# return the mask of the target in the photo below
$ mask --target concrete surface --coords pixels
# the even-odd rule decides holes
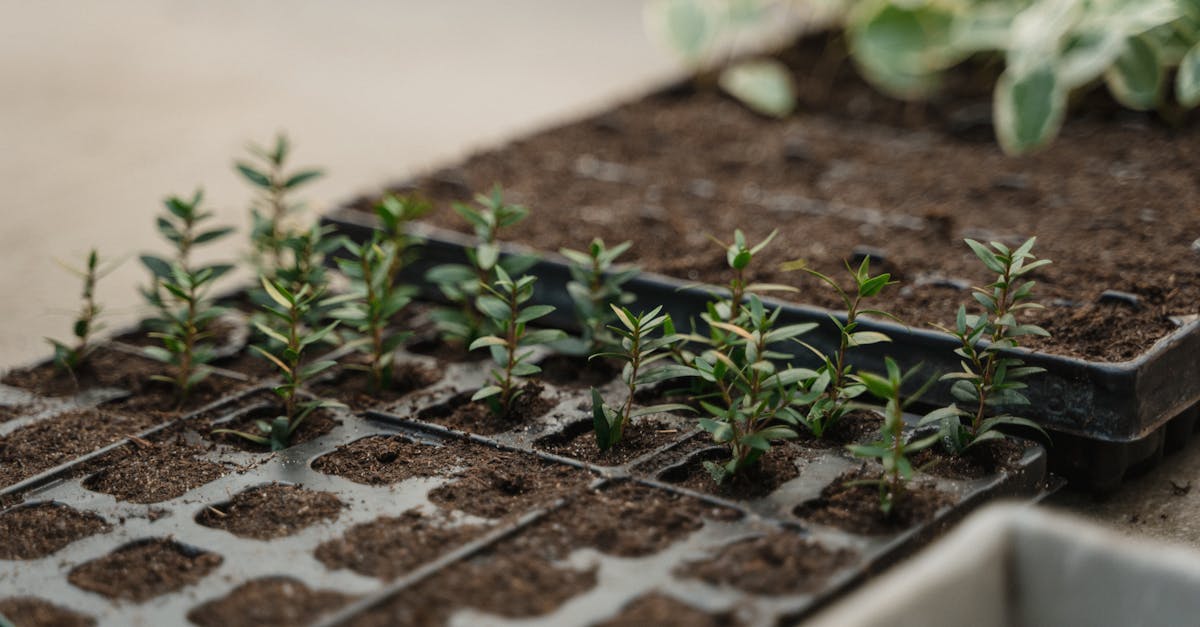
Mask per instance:
[[[162,248],[151,222],[163,196],[203,186],[220,222],[245,227],[249,192],[230,170],[247,141],[267,142],[277,130],[286,130],[294,140],[295,165],[323,165],[330,176],[309,188],[307,197],[315,209],[528,130],[573,117],[640,92],[678,72],[673,60],[645,40],[641,23],[641,0],[362,0],[352,3],[270,0],[109,0],[102,3],[0,0],[0,217],[0,321],[0,369],[47,356],[43,336],[66,337],[79,285],[51,259],[78,259],[94,244],[107,256],[128,259],[99,289],[112,327],[127,323],[140,315],[136,287],[145,277],[135,254]],[[1131,534],[1165,538],[1200,546],[1200,446],[1194,444],[1103,502],[1068,492],[1052,502]],[[212,257],[236,258],[245,240],[234,237],[209,252]]]

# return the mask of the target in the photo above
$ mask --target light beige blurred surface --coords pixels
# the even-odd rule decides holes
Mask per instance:
[[[100,285],[111,327],[133,320],[139,306],[136,289],[144,274],[135,254],[161,248],[152,220],[164,195],[202,187],[221,222],[245,226],[249,191],[232,173],[230,163],[250,140],[266,142],[280,129],[293,137],[295,165],[323,165],[330,175],[307,190],[314,209],[528,130],[579,115],[647,88],[677,71],[675,64],[642,35],[641,0],[361,0],[352,3],[269,0],[210,0],[203,2],[128,0],[89,2],[0,0],[0,214],[4,218],[0,247],[0,368],[18,365],[48,354],[43,336],[67,337],[79,286],[52,259],[78,259],[94,244],[108,256],[129,256],[120,269]],[[210,252],[217,257],[236,256],[244,239],[239,237]]]

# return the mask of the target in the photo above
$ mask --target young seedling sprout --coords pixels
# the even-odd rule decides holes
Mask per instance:
[[[150,335],[161,340],[163,345],[143,348],[145,355],[174,367],[173,375],[154,375],[152,379],[168,382],[176,387],[178,404],[186,402],[189,392],[212,372],[208,364],[213,358],[213,350],[204,340],[210,337],[209,325],[226,310],[209,303],[207,296],[213,282],[233,268],[228,263],[193,267],[189,258],[193,246],[216,240],[230,233],[233,229],[221,227],[200,232],[198,225],[213,215],[198,209],[204,195],[198,190],[190,200],[170,196],[165,202],[167,213],[159,217],[157,222],[160,233],[175,246],[175,257],[171,261],[152,255],[143,255],[140,260],[152,272],[153,284],[143,290],[143,295],[159,312],[159,319],[151,321],[154,330]]]
[[[72,344],[49,338],[45,338],[54,348],[53,362],[56,367],[74,376],[75,370],[85,362],[94,349],[91,337],[102,328],[96,321],[102,310],[95,298],[95,290],[98,280],[116,267],[112,264],[102,263],[97,251],[94,247],[87,256],[84,268],[78,269],[62,263],[63,267],[83,280],[82,304],[72,326],[72,332],[75,338]]]
[[[905,440],[903,414],[904,408],[917,400],[937,379],[932,377],[920,390],[903,400],[901,390],[906,381],[916,373],[917,368],[902,374],[898,364],[890,357],[885,357],[886,377],[866,372],[855,373],[852,377],[872,395],[885,402],[884,422],[879,441],[866,445],[851,445],[846,448],[858,457],[879,459],[883,467],[883,474],[879,479],[850,482],[850,485],[878,485],[880,512],[889,517],[904,495],[906,483],[913,476],[913,468],[908,456],[934,444],[940,436],[936,434],[913,441]],[[931,416],[935,417],[943,410],[936,410]]]
[[[391,267],[388,269],[389,281],[393,285],[398,283],[401,270],[410,260],[410,251],[421,240],[407,232],[407,224],[428,214],[433,207],[430,203],[416,196],[387,193],[375,204],[375,212],[380,220],[383,239],[389,242],[394,251]]]
[[[829,355],[811,346],[805,344],[823,363],[816,371],[816,376],[802,383],[806,396],[814,399],[801,421],[818,439],[835,427],[848,410],[851,402],[865,391],[865,387],[849,379],[853,369],[847,362],[848,349],[865,345],[891,341],[887,335],[876,331],[858,330],[858,317],[863,314],[880,316],[895,319],[891,314],[875,309],[862,308],[863,302],[876,296],[887,286],[895,284],[887,273],[871,276],[869,256],[856,269],[846,264],[854,282],[852,293],[845,291],[836,280],[810,268],[804,270],[832,287],[841,299],[847,311],[845,323],[831,314],[829,318],[839,331],[839,343],[836,353]]]
[[[505,203],[500,187],[496,186],[490,195],[476,195],[477,208],[459,202],[454,205],[455,211],[472,225],[479,240],[475,247],[466,249],[469,264],[445,264],[435,267],[426,274],[426,280],[437,285],[447,300],[457,305],[457,309],[445,309],[434,312],[433,318],[445,337],[468,344],[493,330],[486,327],[486,320],[480,317],[475,301],[497,280],[498,270],[502,269],[510,276],[519,275],[532,266],[537,258],[526,256],[511,256],[501,259],[498,237],[500,230],[519,223],[528,215],[526,207]]]
[[[303,363],[304,349],[324,339],[338,324],[337,320],[315,331],[305,327],[304,322],[306,314],[322,295],[306,285],[294,292],[280,282],[261,277],[262,287],[272,302],[263,308],[281,326],[278,330],[267,324],[255,321],[259,330],[277,343],[276,348],[253,345],[252,348],[261,354],[277,367],[284,380],[272,390],[282,401],[282,413],[270,421],[260,420],[256,422],[258,434],[228,429],[215,429],[213,433],[229,433],[259,444],[269,445],[273,451],[286,448],[295,432],[312,412],[323,407],[341,406],[335,402],[318,399],[304,402],[300,398],[300,392],[305,383],[313,377],[336,364],[332,359]]]
[[[285,224],[287,216],[299,210],[303,206],[290,199],[291,194],[301,186],[322,176],[323,172],[318,169],[305,169],[293,172],[286,171],[286,162],[290,149],[290,145],[285,135],[279,134],[270,150],[254,145],[248,147],[253,160],[235,162],[235,169],[259,192],[251,208],[251,239],[255,262],[261,269],[271,271],[284,265],[285,242],[289,235]]]
[[[1005,414],[988,417],[990,408],[1028,405],[1029,401],[1022,391],[1027,385],[1020,380],[1045,371],[1042,367],[1028,366],[1005,350],[1019,346],[1020,338],[1028,336],[1050,336],[1046,330],[1036,325],[1019,323],[1017,316],[1023,310],[1042,308],[1031,299],[1035,281],[1023,279],[1028,273],[1051,262],[1045,259],[1038,260],[1032,252],[1037,238],[1030,238],[1014,250],[997,241],[986,245],[970,239],[965,240],[977,257],[997,278],[985,287],[974,287],[972,295],[984,310],[981,314],[967,314],[965,305],[959,307],[954,329],[938,328],[953,335],[962,344],[955,351],[962,359],[962,371],[945,374],[941,379],[954,381],[951,392],[955,399],[969,405],[966,410],[953,405],[946,407],[945,415],[925,421],[941,423],[944,446],[952,453],[961,454],[974,445],[1006,436],[996,428],[1002,425],[1025,426],[1046,434],[1038,424],[1026,418]],[[980,347],[980,341],[987,341],[986,346]]]
[[[577,354],[591,354],[613,347],[617,343],[607,325],[613,321],[614,306],[630,304],[635,298],[624,290],[622,286],[638,273],[637,267],[614,269],[615,260],[632,245],[628,241],[608,249],[602,239],[593,239],[586,252],[563,248],[559,252],[570,261],[569,269],[572,279],[567,284],[567,291],[572,301],[582,334],[577,345],[558,346],[560,351]]]
[[[799,417],[794,408],[799,381],[814,375],[812,370],[800,368],[777,369],[774,362],[785,359],[790,355],[771,350],[771,345],[793,340],[816,326],[813,322],[775,327],[781,309],[767,313],[760,299],[752,294],[743,313],[737,316],[738,324],[707,318],[708,324],[731,335],[734,339],[720,348],[714,348],[695,358],[694,365],[699,377],[715,385],[719,391],[719,404],[703,400],[701,404],[710,417],[700,420],[700,427],[711,434],[714,441],[729,446],[731,459],[722,465],[707,461],[704,465],[719,484],[749,467],[770,449],[772,441],[794,438],[798,435],[789,425],[797,424]]]
[[[526,377],[541,372],[539,367],[527,361],[533,352],[528,347],[562,339],[566,333],[556,329],[527,330],[526,325],[554,311],[555,307],[547,305],[522,306],[532,298],[535,276],[524,276],[514,282],[503,268],[495,267],[498,278],[494,284],[484,286],[485,293],[476,300],[477,307],[498,330],[498,334],[480,337],[471,343],[470,350],[487,347],[498,367],[491,372],[492,383],[483,387],[473,395],[472,400],[487,400],[494,415],[504,418],[511,416],[515,401],[522,393],[517,377]]]
[[[671,356],[665,349],[684,339],[677,334],[653,335],[667,324],[670,319],[668,315],[660,315],[661,306],[637,316],[627,308],[609,305],[621,326],[611,325],[610,330],[620,337],[620,351],[596,353],[591,358],[613,358],[625,362],[620,378],[626,385],[628,396],[618,408],[606,404],[596,388],[591,389],[594,428],[598,447],[603,451],[610,449],[622,440],[625,429],[634,417],[675,410],[694,411],[691,407],[680,404],[662,404],[634,409],[633,404],[639,385],[651,385],[669,379],[699,375],[695,369],[677,364],[649,366]]]
[[[329,313],[332,317],[350,327],[361,336],[352,342],[368,359],[366,366],[351,365],[347,367],[365,370],[369,376],[371,390],[377,392],[389,386],[392,380],[393,352],[410,334],[389,331],[389,321],[411,301],[411,291],[392,283],[390,271],[397,252],[393,243],[378,236],[367,244],[344,243],[350,257],[336,260],[342,272],[352,283],[346,294],[333,298],[331,302],[342,306]]]

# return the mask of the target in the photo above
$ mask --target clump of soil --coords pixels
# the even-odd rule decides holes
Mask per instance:
[[[209,601],[190,610],[187,615],[189,621],[203,627],[265,627],[274,626],[285,627],[315,622],[317,618],[348,603],[354,598],[336,591],[310,589],[300,581],[286,577],[268,577],[250,581],[240,585],[224,597]]]
[[[104,519],[93,513],[80,511],[59,503],[45,502],[31,505],[16,507],[0,515],[0,559],[11,560],[37,559],[56,552],[74,541],[96,534],[106,532],[112,528]]]
[[[522,387],[523,392],[514,402],[512,410],[507,415],[495,416],[485,401],[470,401],[473,392],[461,394],[442,404],[421,411],[418,415],[418,419],[460,430],[483,435],[492,435],[514,429],[543,415],[554,406],[554,402],[543,395],[543,386],[538,381],[528,381]]]
[[[546,615],[561,606],[565,601],[594,587],[596,583],[595,571],[578,571],[553,565],[544,555],[538,539],[522,534],[476,554],[399,593],[390,601],[357,617],[349,623],[357,627],[403,625],[442,625],[459,609],[469,607],[478,611],[511,619],[527,618]]]
[[[13,597],[0,600],[0,615],[6,618],[14,625],[20,627],[93,627],[96,623],[95,619],[51,603],[41,599],[32,597]]]
[[[428,515],[416,510],[409,510],[396,517],[383,517],[352,527],[340,538],[322,543],[315,551],[316,558],[330,570],[345,568],[364,575],[390,580],[403,575],[483,534],[489,527],[478,525],[451,525],[444,515]]]
[[[1015,467],[1026,449],[1019,441],[1007,438],[999,440],[990,440],[972,447],[963,455],[950,455],[938,444],[922,450],[910,457],[913,467],[931,475],[953,479],[968,480],[984,478]]]
[[[555,353],[537,363],[542,370],[539,377],[552,385],[581,389],[602,387],[617,377],[621,371],[621,362],[605,359],[589,359],[585,356],[566,355]]]
[[[636,420],[626,426],[623,439],[615,446],[606,451],[600,451],[597,446],[591,420],[582,420],[566,426],[562,432],[540,438],[534,445],[544,451],[601,466],[620,466],[662,447],[678,439],[688,432],[675,425],[655,420]]]
[[[429,500],[442,508],[455,509],[486,518],[500,518],[546,505],[578,489],[591,475],[575,468],[538,459],[529,455],[475,445],[465,449],[459,465],[467,468],[452,482],[430,491]]]
[[[262,540],[290,536],[316,523],[336,519],[344,505],[333,493],[308,490],[298,486],[273,483],[248,489],[235,495],[231,501],[207,507],[196,516],[196,522],[202,525],[227,531],[237,536]]]
[[[142,602],[160,595],[179,590],[200,580],[218,567],[223,560],[219,555],[185,546],[168,539],[159,538],[139,541],[117,549],[109,554],[78,566],[69,573],[68,580],[75,586],[114,599]]]
[[[883,417],[874,412],[862,411],[851,411],[846,414],[829,430],[824,433],[822,438],[817,438],[807,429],[802,426],[797,429],[799,436],[797,441],[806,446],[820,448],[843,448],[849,444],[859,444],[878,439],[883,423]]]
[[[354,410],[385,406],[394,403],[410,393],[430,386],[441,380],[444,373],[437,367],[415,362],[400,362],[393,365],[391,383],[382,389],[376,390],[372,388],[369,373],[353,369],[343,369],[334,379],[311,386],[317,396],[324,398],[333,398],[348,405]],[[360,358],[358,362],[365,361]]]
[[[777,488],[800,474],[795,459],[806,454],[803,449],[790,442],[776,443],[754,464],[720,484],[716,483],[711,474],[703,465],[707,461],[722,464],[728,461],[730,453],[725,447],[707,449],[691,457],[687,462],[665,470],[658,475],[660,480],[686,488],[737,500],[753,500],[767,496]]]
[[[0,486],[10,485],[130,436],[135,435],[166,418],[157,414],[143,413],[128,415],[93,408],[70,411],[55,417],[30,424],[0,438]]]
[[[291,436],[289,446],[294,446],[317,438],[330,432],[335,425],[341,424],[330,411],[319,409],[310,413]],[[284,412],[282,407],[273,405],[253,409],[224,424],[216,425],[220,428],[230,429],[257,435],[263,435],[255,422],[259,420],[270,421]],[[261,452],[269,450],[269,446],[259,444],[232,433],[208,433],[204,436],[212,441],[250,452]]]
[[[676,572],[677,576],[698,578],[710,584],[731,586],[752,594],[767,595],[787,595],[807,593],[819,589],[824,582],[841,568],[855,561],[855,553],[844,549],[831,549],[790,531],[777,531],[766,535],[733,543],[725,547],[711,559],[682,565]]]
[[[397,483],[413,477],[439,475],[448,471],[443,449],[454,448],[462,446],[456,441],[441,445],[419,443],[400,435],[377,435],[366,437],[338,447],[335,451],[321,456],[312,463],[312,468],[320,472],[340,476],[360,484],[373,485],[383,485]]]
[[[894,505],[889,515],[883,515],[879,508],[879,488],[874,485],[845,485],[849,482],[878,479],[881,471],[878,467],[863,466],[844,473],[825,487],[818,498],[795,507],[794,515],[807,521],[836,527],[854,533],[869,535],[880,535],[900,532],[933,519],[938,511],[953,504],[956,499],[951,495],[937,490],[931,485],[909,482],[902,496]]]
[[[189,491],[219,478],[225,474],[225,469],[219,464],[200,458],[203,451],[200,447],[183,444],[177,441],[166,441],[154,443],[137,442],[126,445],[123,450],[124,455],[84,481],[84,487],[93,491],[111,494],[120,500],[137,503],[157,503],[178,497]]]
[[[626,604],[616,616],[595,625],[594,627],[738,627],[743,624],[730,613],[710,614],[673,598],[660,593],[651,593],[637,598]]]

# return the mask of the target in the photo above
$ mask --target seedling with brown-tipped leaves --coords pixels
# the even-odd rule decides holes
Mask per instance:
[[[821,438],[836,426],[849,409],[851,402],[865,391],[865,387],[851,379],[852,368],[847,361],[847,353],[852,348],[870,344],[892,341],[887,335],[877,331],[859,330],[859,316],[865,314],[896,319],[891,314],[875,309],[863,308],[863,301],[876,297],[885,287],[898,283],[890,280],[890,274],[870,275],[870,257],[866,257],[856,269],[847,264],[847,268],[854,282],[854,287],[849,293],[834,279],[810,268],[802,269],[832,287],[837,293],[846,308],[845,323],[830,313],[829,318],[839,331],[839,343],[836,353],[829,355],[809,345],[805,344],[823,363],[816,371],[816,376],[801,383],[805,397],[813,400],[800,420],[817,438]]]
[[[262,287],[272,302],[263,308],[280,327],[275,327],[256,321],[259,330],[277,343],[273,347],[251,346],[279,369],[284,381],[272,389],[282,402],[282,413],[270,421],[260,420],[255,423],[259,433],[255,433],[226,429],[215,429],[214,434],[229,433],[258,444],[270,446],[272,450],[280,450],[287,447],[296,431],[313,411],[323,407],[338,407],[339,403],[320,399],[302,401],[299,394],[306,381],[337,364],[331,360],[320,360],[303,364],[304,349],[324,339],[338,324],[337,320],[317,330],[309,330],[304,324],[306,313],[321,298],[321,293],[306,285],[294,292],[280,282],[262,276]]]
[[[495,362],[499,367],[491,371],[492,382],[478,390],[471,400],[485,400],[496,417],[506,418],[511,416],[515,401],[523,393],[518,377],[526,377],[542,372],[538,366],[528,361],[533,352],[529,347],[562,339],[566,333],[556,329],[527,330],[527,324],[556,310],[550,305],[524,305],[533,297],[533,287],[536,277],[524,276],[514,281],[502,267],[495,267],[498,278],[494,284],[482,286],[485,293],[474,301],[480,312],[485,315],[498,330],[497,334],[480,337],[471,343],[470,350],[488,347]]]
[[[905,407],[918,400],[937,380],[933,376],[917,391],[906,398],[902,396],[902,387],[920,368],[915,368],[906,373],[902,373],[897,363],[890,357],[885,357],[886,376],[882,376],[867,372],[855,373],[852,378],[878,399],[885,402],[884,419],[880,440],[866,445],[848,445],[848,450],[858,457],[879,459],[884,470],[878,480],[851,481],[849,485],[878,485],[880,510],[885,517],[890,515],[900,501],[904,498],[907,481],[911,479],[914,471],[909,456],[934,444],[940,437],[936,434],[911,441],[905,438],[903,414]],[[925,418],[938,419],[943,410],[936,410]]]
[[[102,263],[97,251],[93,247],[87,256],[84,268],[80,269],[61,264],[70,272],[83,280],[83,286],[81,295],[82,303],[71,328],[75,339],[71,344],[51,338],[45,338],[54,348],[53,362],[56,367],[73,375],[76,369],[84,363],[95,347],[91,340],[93,335],[103,328],[96,322],[102,310],[95,298],[95,290],[98,280],[114,268],[116,264]]]
[[[988,415],[998,408],[1028,405],[1029,401],[1022,391],[1027,386],[1021,379],[1043,372],[1044,368],[1029,366],[1006,350],[1017,347],[1021,338],[1029,336],[1050,336],[1046,330],[1037,325],[1020,323],[1017,317],[1021,311],[1043,307],[1031,299],[1036,282],[1023,278],[1034,270],[1052,262],[1045,259],[1038,260],[1032,251],[1037,238],[1030,238],[1014,250],[998,241],[986,245],[971,239],[964,240],[988,270],[996,273],[996,279],[987,286],[973,288],[972,296],[984,308],[981,314],[967,314],[965,305],[959,306],[954,329],[938,328],[953,335],[961,344],[954,352],[961,357],[961,371],[946,374],[941,379],[953,381],[951,392],[955,399],[969,405],[965,410],[952,403],[938,418],[927,418],[925,423],[938,422],[941,426],[943,443],[949,452],[960,454],[979,443],[1006,437],[997,427],[1008,425],[1031,428],[1046,435],[1041,426],[1029,419],[1008,414]]]
[[[442,264],[426,273],[426,280],[437,285],[445,298],[458,307],[438,310],[432,316],[444,337],[470,345],[475,340],[496,330],[488,327],[488,319],[480,316],[475,302],[498,278],[501,269],[509,276],[521,275],[536,262],[536,258],[528,256],[513,256],[501,257],[498,236],[501,230],[519,223],[529,214],[525,207],[505,202],[501,188],[496,185],[490,195],[480,194],[476,196],[477,207],[459,203],[454,204],[454,210],[472,225],[479,240],[475,247],[466,249],[468,264]]]
[[[559,252],[570,261],[569,270],[572,278],[567,284],[566,288],[574,306],[575,315],[580,327],[580,336],[577,341],[563,341],[556,347],[561,353],[585,355],[613,348],[617,343],[608,326],[614,319],[613,315],[614,307],[627,305],[634,300],[634,296],[624,290],[623,286],[639,272],[637,267],[614,268],[617,258],[631,246],[631,242],[624,242],[611,248],[606,247],[602,239],[592,239],[586,251],[562,248]]]
[[[595,353],[589,358],[611,358],[626,362],[620,375],[628,394],[624,402],[617,408],[607,405],[596,388],[591,389],[594,428],[598,447],[603,451],[610,449],[622,440],[626,428],[631,420],[640,416],[669,411],[695,411],[691,407],[680,404],[664,404],[634,408],[634,400],[639,386],[650,385],[675,378],[699,376],[694,368],[677,364],[663,364],[650,368],[655,363],[670,357],[670,353],[664,351],[685,338],[674,333],[662,334],[660,330],[669,324],[670,315],[660,315],[661,306],[639,315],[626,308],[611,304],[611,309],[621,326],[613,325],[608,328],[620,339],[620,351]]]
[[[322,176],[323,172],[318,169],[287,170],[286,162],[290,152],[290,145],[285,135],[278,134],[272,148],[266,149],[253,144],[248,148],[253,160],[235,162],[235,168],[258,192],[251,208],[251,238],[253,258],[257,266],[270,275],[285,263],[286,243],[289,233],[285,223],[288,216],[301,209],[302,205],[291,198],[292,194],[302,186]]]

